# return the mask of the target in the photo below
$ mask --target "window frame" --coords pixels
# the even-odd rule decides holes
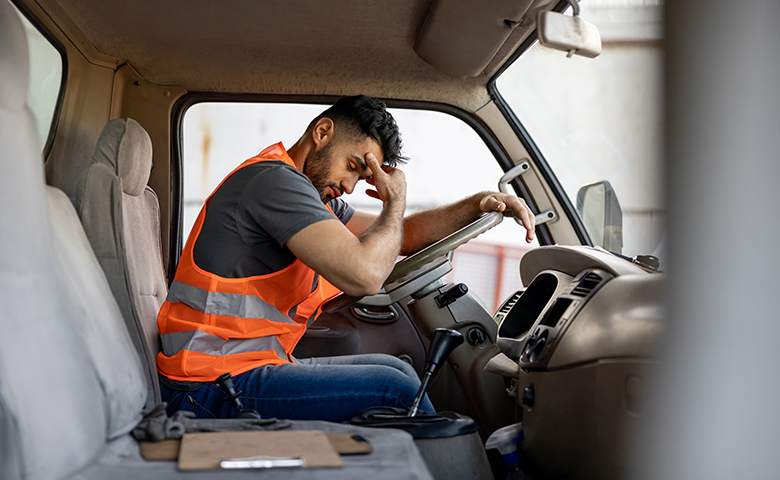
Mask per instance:
[[[537,42],[538,38],[536,29],[515,51],[494,75],[487,84],[488,92],[537,167],[546,183],[552,191],[577,235],[580,245],[593,246],[593,243],[582,221],[557,177],[530,135],[501,94],[497,87],[498,78],[517,61],[520,56]],[[555,12],[562,12],[570,6],[566,0],[560,2],[551,10]]]
[[[54,48],[59,53],[62,64],[62,73],[59,90],[51,120],[47,137],[42,150],[42,156],[44,163],[52,151],[54,141],[59,124],[60,117],[63,109],[64,99],[68,81],[69,69],[67,53],[66,47],[46,28],[39,21],[25,5],[21,4],[14,0],[10,0],[12,4],[27,20]]]
[[[171,118],[171,198],[168,269],[169,273],[169,282],[173,281],[184,241],[183,236],[183,134],[184,116],[191,107],[200,103],[293,103],[330,106],[342,96],[320,95],[296,95],[242,94],[195,92],[182,96],[173,106]],[[472,128],[483,141],[504,173],[514,166],[510,157],[491,130],[477,117],[462,109],[451,105],[433,102],[386,99],[380,99],[390,108],[426,110],[444,113],[456,117]],[[511,183],[516,194],[522,197],[534,212],[538,212],[538,207],[520,177]],[[537,226],[537,235],[540,245],[552,245],[552,240],[546,225]]]

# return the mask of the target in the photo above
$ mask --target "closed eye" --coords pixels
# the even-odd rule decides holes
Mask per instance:
[[[358,170],[362,178],[368,178],[371,173],[363,159],[356,155],[352,155],[352,159],[353,159],[355,163],[350,162],[350,170],[353,171]]]

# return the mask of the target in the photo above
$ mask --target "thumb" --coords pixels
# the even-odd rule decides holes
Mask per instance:
[[[490,195],[482,199],[480,203],[481,210],[485,212],[493,211],[504,212],[506,209],[506,203],[505,203],[494,196]]]

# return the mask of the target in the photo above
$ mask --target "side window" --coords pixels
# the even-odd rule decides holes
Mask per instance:
[[[603,51],[598,58],[567,57],[565,53],[549,49],[537,43],[526,52],[497,79],[497,88],[534,140],[574,205],[582,201],[579,213],[594,244],[625,255],[653,254],[661,259],[662,269],[665,261],[666,244],[663,129],[663,2],[656,0],[633,2],[606,0],[581,0],[579,4],[583,19],[595,24],[601,33]],[[621,222],[605,221],[605,207],[587,209],[588,192],[598,192],[596,199],[610,189],[595,182],[608,181],[619,201],[619,209],[611,209],[609,217],[617,217],[616,210],[622,215]]]
[[[245,160],[255,155],[270,144],[282,142],[287,148],[299,139],[311,120],[328,107],[320,105],[225,103],[198,103],[186,112],[183,123],[184,140],[183,159],[183,233],[186,238],[205,200],[228,173]],[[498,180],[503,172],[480,136],[462,120],[441,112],[395,108],[390,110],[400,127],[404,147],[402,152],[411,159],[400,168],[405,171],[407,182],[407,214],[449,203],[483,190],[496,190]],[[454,269],[447,281],[466,283],[483,301],[488,308],[495,310],[502,299],[521,287],[518,272],[519,258],[531,247],[524,242],[524,230],[512,221],[507,221],[458,249],[453,260]],[[352,195],[342,197],[356,209],[376,213],[381,210],[381,203],[365,194],[366,182],[360,182]]]
[[[34,117],[37,124],[41,151],[46,146],[54,120],[63,79],[64,67],[63,57],[59,50],[30,23],[25,16],[18,12],[23,22],[28,43],[30,70],[28,91],[26,102]]]

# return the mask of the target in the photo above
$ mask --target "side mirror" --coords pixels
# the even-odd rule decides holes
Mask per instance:
[[[540,12],[537,18],[537,28],[539,41],[543,46],[557,50],[568,52],[568,58],[573,54],[595,59],[601,52],[601,40],[599,32],[596,26],[576,16],[579,11],[575,10],[575,15],[571,16],[549,11]]]
[[[610,183],[606,180],[582,186],[578,191],[576,203],[576,209],[594,243],[611,252],[622,253],[623,240],[622,235],[622,211],[616,194]]]

